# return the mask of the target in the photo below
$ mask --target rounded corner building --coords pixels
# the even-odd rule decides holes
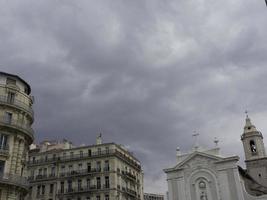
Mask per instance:
[[[26,160],[28,155],[29,145],[34,141],[34,133],[31,127],[34,120],[34,115],[32,107],[33,101],[33,97],[30,95],[31,89],[28,83],[16,75],[0,72],[0,200],[22,200],[27,193],[29,187],[27,179]]]

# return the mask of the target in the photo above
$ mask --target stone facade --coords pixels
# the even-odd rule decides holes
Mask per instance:
[[[30,95],[31,89],[29,85],[21,78],[15,75],[0,72],[0,200],[12,200],[23,199],[28,190],[26,164],[26,159],[28,154],[29,146],[33,141],[34,138],[31,126],[34,120],[32,107],[33,99]]]
[[[73,200],[71,199],[81,200],[143,200],[143,175],[140,163],[133,155],[122,146],[114,143],[108,143],[102,144],[101,137],[98,137],[96,145],[76,147],[69,145],[63,145],[59,143],[55,144],[51,143],[49,148],[40,146],[30,151],[28,165],[29,168],[30,192],[27,200],[39,199],[54,200]],[[52,144],[55,148],[50,148]],[[42,151],[45,149],[50,149],[47,151]]]

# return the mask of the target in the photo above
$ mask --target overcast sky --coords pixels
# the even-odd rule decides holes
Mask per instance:
[[[167,188],[163,168],[175,166],[175,150],[178,145],[184,153],[189,151],[193,146],[192,136],[194,129],[200,133],[200,144],[205,147],[214,147],[214,137],[218,137],[220,141],[219,145],[224,153],[243,157],[242,145],[240,141],[245,119],[244,110],[249,110],[252,121],[267,139],[267,10],[264,0],[108,0],[77,0],[73,1],[45,0],[0,0],[0,71],[17,74],[26,80],[32,87],[32,93],[35,97],[35,122],[36,142],[46,139],[69,139],[77,145],[95,143],[96,136],[101,130],[105,142],[115,142],[127,146],[141,160],[145,175],[145,192],[165,192]]]

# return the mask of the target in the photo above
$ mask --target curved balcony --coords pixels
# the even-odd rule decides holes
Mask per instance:
[[[0,184],[4,184],[20,187],[26,190],[28,190],[29,184],[26,177],[22,177],[17,175],[9,174],[2,174],[4,173],[0,174]]]
[[[0,117],[0,126],[4,126],[10,128],[18,130],[26,134],[33,140],[34,136],[34,132],[32,128],[24,124],[23,124],[17,120],[11,119],[7,119],[3,117]]]
[[[9,156],[9,146],[7,145],[0,145],[0,156]]]
[[[16,99],[11,99],[7,97],[9,96],[0,95],[0,104],[5,104],[13,106],[23,110],[27,112],[32,116],[34,115],[34,112],[31,106],[23,102]]]

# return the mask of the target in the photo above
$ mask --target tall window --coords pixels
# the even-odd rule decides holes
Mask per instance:
[[[96,168],[97,172],[100,172],[101,170],[101,161],[97,161],[96,165],[97,163]]]
[[[105,195],[105,200],[109,200],[109,195]]]
[[[89,179],[87,179],[87,189],[90,189],[90,184],[91,180]]]
[[[45,193],[45,185],[42,185],[42,195],[46,194]]]
[[[109,160],[106,160],[105,163],[104,169],[105,171],[109,171]]]
[[[82,190],[82,180],[80,178],[78,181],[78,189],[79,191]]]
[[[78,166],[78,170],[81,171],[82,171],[82,163],[79,163]]]
[[[38,172],[38,175],[42,175],[42,168],[40,168]]]
[[[100,200],[100,196],[98,196],[100,195],[96,196],[96,200]]]
[[[5,123],[11,124],[12,120],[12,113],[8,112],[6,112],[4,117]]]
[[[101,177],[97,177],[97,189],[101,189]]]
[[[106,176],[105,179],[105,188],[109,188],[110,187],[109,182],[109,176]]]
[[[87,163],[87,172],[91,172],[91,163]]]
[[[61,182],[60,185],[60,192],[63,193],[64,193],[64,182]]]
[[[72,180],[68,180],[68,191],[71,192],[72,190]]]
[[[74,157],[74,153],[72,152],[70,152],[70,158],[73,158]]]
[[[54,184],[50,184],[50,186],[49,193],[52,194],[54,190]]]
[[[97,149],[98,155],[101,155],[101,148],[99,148]]]
[[[53,165],[51,168],[51,176],[55,176],[55,167]]]
[[[83,155],[83,151],[80,151],[80,156],[82,159]]]
[[[37,196],[39,196],[41,191],[41,186],[39,184],[37,187]]]
[[[91,149],[88,149],[88,156],[91,157],[92,153]]]
[[[7,101],[9,103],[13,104],[15,100],[15,93],[11,92],[8,92]]]
[[[7,149],[7,141],[8,137],[9,136],[2,134],[0,136],[0,149]]]
[[[44,168],[43,173],[44,176],[47,176],[47,168]]]

